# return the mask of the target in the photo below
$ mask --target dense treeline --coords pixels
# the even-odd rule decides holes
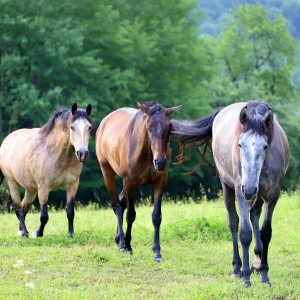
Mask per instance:
[[[298,89],[292,80],[296,55],[296,42],[289,32],[284,18],[279,13],[271,16],[261,5],[246,5],[235,8],[218,38],[199,33],[199,29],[204,19],[203,10],[195,0],[139,1],[138,5],[133,0],[95,1],[89,0],[84,2],[60,0],[48,1],[23,1],[0,0],[0,133],[1,141],[11,131],[24,127],[41,127],[48,119],[53,111],[63,107],[70,107],[75,100],[81,108],[90,103],[93,107],[92,117],[97,125],[110,111],[123,106],[136,107],[135,100],[145,101],[154,99],[166,107],[183,104],[183,107],[172,117],[183,119],[198,118],[219,106],[250,99],[264,99],[270,103],[288,134],[291,145],[292,156],[288,175],[284,184],[284,189],[296,189],[299,183],[299,156],[296,151],[300,144],[298,131],[299,125],[299,101],[297,97]],[[200,196],[204,193],[210,198],[216,196],[220,187],[214,169],[207,162],[193,175],[183,177],[182,173],[191,170],[201,155],[196,151],[187,164],[171,166],[167,191],[169,195],[187,196],[191,193]],[[85,165],[77,198],[85,204],[90,200],[105,202],[108,198],[97,161],[93,154]],[[178,142],[172,139],[173,162],[178,151]],[[61,204],[62,195],[57,193],[53,201]],[[94,145],[93,139],[90,148],[93,153]]]

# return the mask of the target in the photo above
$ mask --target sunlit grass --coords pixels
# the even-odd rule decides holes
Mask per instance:
[[[269,258],[271,288],[259,283],[259,276],[251,276],[252,286],[249,290],[245,288],[241,280],[231,278],[232,243],[230,233],[227,227],[227,214],[222,201],[210,202],[205,201],[199,204],[163,203],[163,221],[161,227],[161,242],[163,262],[154,264],[152,251],[153,229],[151,218],[152,206],[138,206],[137,217],[133,227],[133,235],[132,244],[134,255],[119,254],[114,238],[116,227],[115,215],[111,209],[80,208],[76,211],[75,222],[75,235],[73,239],[67,238],[67,220],[65,211],[50,211],[50,220],[46,227],[44,237],[37,239],[15,237],[19,224],[14,214],[0,214],[0,294],[2,299],[143,299],[254,299],[297,299],[299,295],[300,269],[300,237],[299,233],[300,223],[300,195],[283,195],[279,201],[274,213],[273,222],[273,238],[270,245]],[[27,226],[31,234],[39,226],[39,213],[28,213]],[[251,244],[251,254],[255,244]]]

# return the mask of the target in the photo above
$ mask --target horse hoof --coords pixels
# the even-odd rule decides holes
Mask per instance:
[[[163,259],[161,255],[156,256],[154,257],[154,261],[158,263],[162,261]]]
[[[131,255],[133,255],[133,251],[131,247],[126,247],[126,252]]]
[[[115,237],[115,241],[118,245],[119,243],[120,237],[117,235]]]
[[[237,273],[232,273],[231,277],[234,278],[238,278],[238,279],[242,278],[242,276],[241,272]]]
[[[251,271],[253,274],[258,274],[259,272],[259,268],[258,268],[253,265],[252,264]]]
[[[260,282],[269,286],[270,288],[271,286],[271,284],[269,280],[261,280]]]
[[[20,229],[16,234],[17,237],[22,237],[23,235],[23,233]]]
[[[126,247],[124,245],[123,247],[119,247],[119,252],[126,253],[127,251]]]
[[[246,287],[246,288],[250,288],[251,287],[251,283],[250,280],[245,280],[244,283]]]
[[[32,238],[35,239],[38,237],[37,233],[35,232],[32,233]]]
[[[74,233],[69,233],[68,236],[69,238],[73,238]]]

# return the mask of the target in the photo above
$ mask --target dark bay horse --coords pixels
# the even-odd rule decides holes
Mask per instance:
[[[17,130],[8,135],[4,140],[0,149],[0,156],[1,182],[5,178],[16,210],[16,214],[20,222],[19,230],[19,234],[28,238],[28,232],[25,223],[25,217],[37,193],[41,209],[40,224],[39,229],[33,233],[33,237],[39,237],[43,236],[44,228],[49,219],[47,205],[49,192],[56,189],[61,188],[65,189],[67,198],[66,208],[69,230],[69,236],[72,237],[74,232],[73,224],[74,216],[74,201],[79,185],[79,178],[83,164],[88,155],[88,146],[92,122],[90,115],[92,109],[91,104],[87,106],[86,110],[76,108],[78,104],[74,103],[71,109],[67,109],[55,112],[53,114],[42,128],[24,129]],[[20,196],[20,186],[25,187],[25,194],[22,202]]]
[[[271,221],[273,212],[280,193],[280,185],[288,167],[289,155],[289,144],[285,133],[268,105],[257,101],[251,101],[247,103],[236,103],[217,110],[212,114],[195,121],[173,121],[172,132],[178,134],[183,145],[195,142],[202,144],[212,141],[213,155],[222,185],[225,203],[228,213],[228,224],[231,231],[233,242],[233,276],[242,277],[246,286],[250,286],[249,247],[252,240],[251,220],[256,244],[254,250],[256,257],[251,270],[260,272],[262,283],[270,284],[268,276],[268,249],[272,233]],[[235,198],[239,208],[241,223],[239,234],[243,253],[243,263],[240,257],[238,247],[238,235],[239,219],[236,209]],[[259,220],[261,213],[264,202],[264,219],[260,230],[259,228]]]
[[[154,227],[154,242],[153,249],[155,261],[160,261],[162,258],[160,251],[159,232],[162,219],[161,208],[161,200],[168,176],[168,171],[171,155],[171,151],[169,145],[169,140],[171,124],[169,116],[180,107],[165,108],[155,102],[149,102],[142,104],[138,102],[139,109],[129,108],[121,108],[107,115],[101,122],[96,134],[96,153],[104,178],[106,186],[112,201],[112,206],[117,218],[117,234],[115,239],[118,245],[120,251],[127,251],[132,253],[131,240],[131,229],[136,216],[134,205],[134,191],[140,185],[151,184],[154,189],[154,207],[152,215],[152,220]],[[123,185],[123,189],[118,198],[116,189],[115,178],[116,174],[122,178]],[[127,219],[127,228],[125,238],[123,230],[123,214],[127,207],[126,221]]]

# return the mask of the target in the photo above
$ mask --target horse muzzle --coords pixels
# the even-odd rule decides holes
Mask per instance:
[[[89,151],[85,149],[78,149],[80,150],[76,151],[76,155],[77,159],[81,162],[85,162],[89,154]]]
[[[245,187],[243,184],[241,187],[241,192],[244,199],[248,201],[253,201],[257,196],[258,191],[257,187]]]
[[[154,159],[153,163],[156,171],[164,171],[166,167],[167,161],[166,159]]]

